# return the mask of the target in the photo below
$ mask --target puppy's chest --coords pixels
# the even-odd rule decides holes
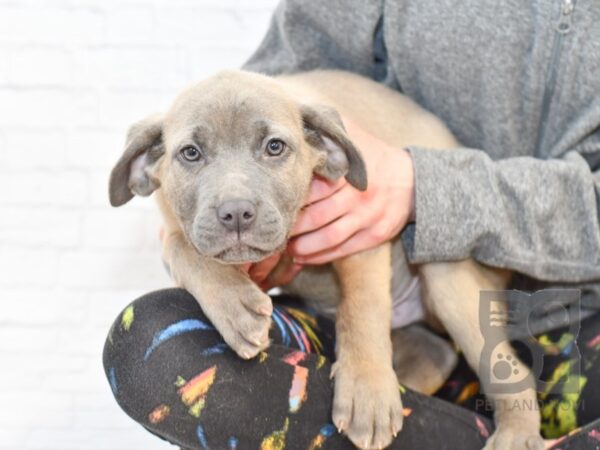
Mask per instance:
[[[392,277],[390,284],[390,294],[392,298],[392,328],[399,328],[424,319],[426,314],[422,299],[420,282],[416,269],[408,265],[403,249],[399,241],[392,244]],[[341,292],[335,271],[332,265],[307,267],[300,272],[293,282],[284,287],[282,291],[301,296],[306,304],[320,314],[331,318],[335,318],[336,309],[341,297]],[[364,301],[369,302],[368,297]]]

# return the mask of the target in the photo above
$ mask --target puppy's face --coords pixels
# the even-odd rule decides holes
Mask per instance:
[[[263,76],[244,72],[227,72],[197,84],[182,93],[166,114],[149,118],[131,127],[124,154],[113,170],[110,189],[112,205],[117,206],[126,202],[135,194],[148,195],[158,187],[190,243],[202,254],[227,263],[241,263],[261,260],[284,246],[296,216],[304,201],[314,172],[333,179],[346,175],[358,188],[364,188],[366,183],[365,170],[359,155],[346,136],[338,116],[331,109],[301,104],[288,94],[277,80]]]

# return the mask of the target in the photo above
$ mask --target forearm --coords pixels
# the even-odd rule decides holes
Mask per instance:
[[[416,188],[415,192],[416,222],[407,227],[402,236],[410,260],[414,263],[462,259],[472,257],[489,265],[509,268],[542,280],[578,282],[600,277],[600,234],[598,222],[598,178],[592,173],[588,164],[578,153],[571,152],[559,160],[542,160],[524,157],[493,161],[482,151],[463,149],[444,151],[415,148],[410,150],[414,163]]]

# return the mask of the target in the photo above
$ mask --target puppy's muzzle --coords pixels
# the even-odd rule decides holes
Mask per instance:
[[[223,202],[216,210],[219,223],[221,223],[226,230],[230,231],[240,233],[251,228],[257,216],[257,210],[255,204],[249,200],[241,199],[234,199]]]

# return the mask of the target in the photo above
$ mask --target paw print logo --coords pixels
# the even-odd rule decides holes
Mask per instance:
[[[512,375],[516,376],[519,375],[519,361],[511,355],[505,355],[501,353],[496,353],[496,361],[493,366],[492,369],[494,376],[500,381],[504,381],[509,379]]]
[[[543,379],[544,353],[542,346],[538,345],[535,336],[543,332],[546,327],[568,326],[568,332],[575,337],[579,332],[581,297],[581,291],[576,289],[546,289],[530,293],[516,290],[494,291],[481,291],[479,309],[479,326],[484,342],[479,363],[479,376],[489,393],[518,393],[531,387],[532,377],[541,391],[551,390],[563,393],[576,393],[580,391],[562,382]],[[575,365],[571,372],[576,375],[581,372],[578,358],[574,357]],[[575,342],[572,349],[572,355],[578,355],[579,351]],[[518,343],[518,354],[510,343]]]
[[[528,378],[530,374],[530,370],[512,351],[508,351],[506,342],[498,345],[491,354],[488,367],[488,374],[490,382],[499,388],[503,392],[508,392],[507,389],[511,390],[511,387],[514,387]],[[516,389],[515,392],[521,392]]]

